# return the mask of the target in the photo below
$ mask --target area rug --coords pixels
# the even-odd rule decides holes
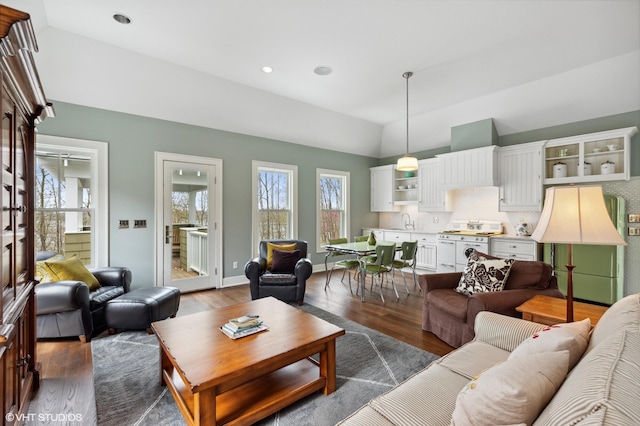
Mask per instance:
[[[435,360],[437,356],[375,331],[307,304],[301,309],[345,329],[347,334],[337,339],[336,347],[337,367],[337,391],[327,396],[317,392],[260,421],[258,425],[333,425],[353,412],[374,397],[383,393],[400,383]],[[143,331],[131,331],[92,340],[93,371],[98,421],[98,425],[181,425],[185,423],[168,390],[159,384],[159,352],[157,339]]]

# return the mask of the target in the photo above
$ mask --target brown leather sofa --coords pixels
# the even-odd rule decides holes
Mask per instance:
[[[446,343],[457,348],[472,340],[474,336],[474,324],[476,315],[481,311],[489,311],[509,316],[521,318],[521,314],[514,309],[537,294],[561,298],[565,298],[563,293],[558,290],[556,277],[552,275],[552,269],[551,265],[538,261],[526,261],[516,260],[512,266],[503,290],[496,292],[475,293],[471,297],[454,291],[458,284],[463,272],[424,274],[419,277],[419,282],[424,297],[423,308],[422,329],[433,333]]]

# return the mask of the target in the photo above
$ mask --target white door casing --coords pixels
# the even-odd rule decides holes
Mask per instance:
[[[222,160],[218,159],[160,152],[155,152],[155,191],[156,207],[155,212],[156,286],[172,286],[177,287],[183,292],[194,291],[210,288],[221,287],[223,274],[222,263],[222,169]],[[172,212],[173,170],[181,170],[186,174],[190,172],[202,175],[208,189],[208,226],[199,232],[206,234],[204,251],[206,255],[207,272],[189,278],[173,279],[172,274],[172,249],[173,233]]]

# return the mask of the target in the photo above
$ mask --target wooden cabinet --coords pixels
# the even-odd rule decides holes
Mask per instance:
[[[434,212],[445,211],[445,200],[444,191],[441,186],[440,161],[438,158],[419,160],[419,168],[418,172],[419,184],[419,198],[418,211]]]
[[[513,258],[521,260],[540,260],[540,245],[535,241],[528,237],[507,237],[499,236],[491,238],[490,253],[493,256],[503,258]]]
[[[545,146],[544,173],[544,184],[549,185],[619,180],[630,180],[630,138],[638,132],[636,127],[620,129],[549,140]]]
[[[371,178],[370,182],[371,190],[370,200],[371,202],[371,212],[389,212],[396,211],[397,209],[394,204],[394,171],[395,173],[394,165],[387,165],[385,166],[374,167],[370,168]]]
[[[497,169],[497,157],[498,147],[493,145],[485,147],[437,155],[436,157],[440,160],[441,187],[444,189],[451,189],[471,187],[497,186],[498,182]]]
[[[5,424],[14,424],[27,410],[32,389],[38,385],[39,378],[35,356],[36,334],[35,330],[34,267],[34,166],[35,122],[53,114],[52,108],[45,100],[32,56],[32,51],[37,44],[33,38],[33,31],[28,14],[0,5],[0,57],[0,73],[2,117],[0,127],[1,138],[0,163],[2,168],[1,173],[2,211],[0,215],[1,247],[0,275],[2,282],[2,298],[0,302],[0,396]]]
[[[500,189],[499,211],[542,211],[542,155],[542,151],[546,141],[542,141],[499,148],[498,161]]]

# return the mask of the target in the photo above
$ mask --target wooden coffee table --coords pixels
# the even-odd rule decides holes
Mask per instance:
[[[176,403],[189,425],[251,424],[320,389],[326,396],[336,389],[335,339],[346,333],[343,329],[270,297],[249,302],[158,322],[151,323],[160,344],[161,383],[169,388]],[[248,314],[257,314],[270,329],[233,341],[218,329],[230,319]],[[308,357],[319,353],[319,363]]]
[[[563,299],[541,295],[537,295],[516,308],[516,311],[521,312],[523,319],[547,325],[552,325],[566,322],[567,301]],[[573,305],[574,311],[574,321],[580,321],[589,317],[593,328],[607,309],[607,307],[574,301]]]

